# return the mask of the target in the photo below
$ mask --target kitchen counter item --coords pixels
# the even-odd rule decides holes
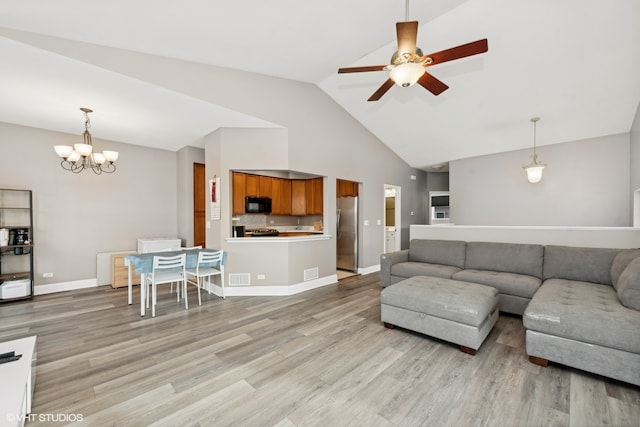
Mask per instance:
[[[248,232],[251,236],[256,237],[263,237],[278,236],[280,232],[276,229],[265,228],[262,228],[258,229],[248,230]]]

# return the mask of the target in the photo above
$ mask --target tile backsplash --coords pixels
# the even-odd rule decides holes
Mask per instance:
[[[280,226],[313,226],[314,222],[323,220],[323,215],[295,216],[266,215],[262,214],[246,214],[244,215],[234,215],[232,225],[238,225],[245,226],[246,229],[265,228],[270,228]]]

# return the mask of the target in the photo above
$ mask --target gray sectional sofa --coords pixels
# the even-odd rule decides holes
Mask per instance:
[[[532,362],[544,365],[551,361],[638,385],[640,385],[640,249],[616,249],[485,242],[470,242],[445,240],[413,239],[408,249],[381,255],[381,285],[386,287],[413,276],[437,277],[491,286],[499,291],[499,311],[522,315],[526,333],[527,352]]]

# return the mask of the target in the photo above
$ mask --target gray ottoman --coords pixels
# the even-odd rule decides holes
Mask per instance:
[[[381,294],[381,318],[387,328],[398,326],[460,345],[462,351],[474,355],[493,327],[498,317],[498,291],[493,287],[441,278],[420,276],[416,276],[384,288]]]

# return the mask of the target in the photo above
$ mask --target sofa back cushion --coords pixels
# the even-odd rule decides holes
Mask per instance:
[[[466,246],[466,252],[465,269],[471,269],[484,270],[515,273],[542,278],[544,249],[543,245],[529,244],[503,243],[486,242],[468,242]]]
[[[631,261],[619,277],[617,284],[617,291],[618,297],[621,303],[628,308],[634,309],[640,311],[640,258],[636,258],[632,261]]]
[[[545,247],[544,254],[543,279],[555,278],[589,282],[594,283],[612,285],[611,276],[611,271],[614,259],[621,249],[575,247],[550,245]]]
[[[618,279],[622,273],[633,259],[640,257],[640,249],[623,249],[614,258],[611,270],[611,277],[613,286],[617,289],[617,283]]]
[[[448,240],[414,239],[410,241],[409,254],[409,261],[430,263],[435,264],[442,264],[464,268],[465,260],[465,252],[466,242],[462,241]]]

